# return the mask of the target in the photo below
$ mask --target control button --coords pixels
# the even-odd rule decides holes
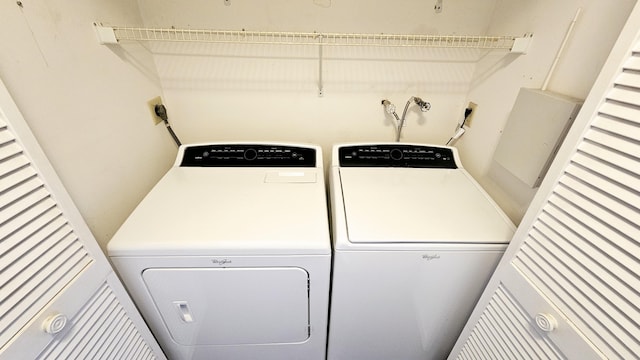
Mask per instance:
[[[403,154],[401,150],[397,148],[395,148],[390,151],[390,155],[391,159],[396,160],[400,160],[403,158]]]
[[[256,159],[258,154],[256,150],[252,148],[251,148],[244,150],[244,159],[251,161]]]

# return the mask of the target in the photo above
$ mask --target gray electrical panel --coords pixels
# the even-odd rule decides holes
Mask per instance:
[[[494,155],[494,160],[519,179],[532,188],[539,186],[549,167],[568,130],[576,117],[582,104],[581,100],[543,90],[522,88],[518,95]]]

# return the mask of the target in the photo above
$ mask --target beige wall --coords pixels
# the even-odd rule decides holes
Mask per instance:
[[[234,0],[226,7],[223,1],[196,0],[187,7],[172,1],[140,0],[141,13],[147,26],[240,30],[327,32],[520,35],[533,32],[534,36],[527,55],[518,55],[503,51],[480,51],[465,49],[340,48],[325,47],[323,65],[324,97],[318,97],[318,48],[313,46],[225,45],[161,44],[154,48],[155,59],[167,102],[174,116],[175,127],[187,142],[202,142],[216,140],[266,140],[305,141],[322,145],[327,160],[333,143],[357,141],[394,141],[393,119],[382,111],[380,100],[388,97],[401,112],[408,97],[419,96],[433,103],[431,112],[421,114],[411,107],[402,141],[443,144],[450,138],[469,100],[479,104],[471,127],[457,143],[465,166],[518,224],[535,191],[492,162],[494,150],[520,87],[541,87],[577,9],[583,9],[547,90],[584,99],[636,0],[570,0],[559,2],[550,0],[444,1],[443,13],[435,13],[432,1],[410,0],[372,4],[363,0],[341,1],[285,1],[253,2]]]
[[[173,160],[175,149],[163,126],[154,127],[145,104],[147,100],[161,93],[161,88],[150,53],[140,46],[110,49],[97,43],[92,24],[96,20],[133,24],[141,24],[137,4],[130,1],[69,1],[65,0],[45,1],[22,0],[22,8],[14,1],[0,2],[0,76],[97,239],[103,247],[133,208],[166,170]]]
[[[542,87],[571,22],[575,18],[578,8],[582,9],[574,26],[573,32],[549,81],[547,90],[578,98],[585,99],[636,1],[570,0],[560,2],[549,0],[499,0],[496,5],[491,24],[488,30],[489,34],[534,32],[533,41],[527,55],[521,57],[490,55],[479,61],[469,89],[468,99],[479,104],[471,128],[457,144],[466,167],[515,222],[519,223],[537,189],[530,188],[493,161],[493,154],[510,113],[514,101],[521,87],[538,88]]]
[[[468,49],[440,49],[377,47],[324,47],[322,67],[324,95],[319,97],[319,50],[317,46],[304,46],[170,43],[153,45],[154,57],[176,131],[188,142],[250,140],[309,142],[322,145],[327,160],[333,143],[355,141],[395,141],[394,119],[383,111],[381,100],[386,98],[392,101],[400,113],[410,96],[418,96],[432,103],[432,110],[425,114],[410,108],[402,141],[443,144],[449,138],[462,111],[476,63],[487,52]],[[145,24],[152,27],[203,28],[238,30],[414,34],[483,34],[492,16],[494,1],[464,0],[446,3],[443,13],[434,13],[433,2],[410,0],[371,3],[365,0],[335,1],[295,1],[277,0],[257,2],[231,0],[231,6],[225,6],[223,1],[196,0],[187,7],[175,1],[139,1]]]
[[[24,0],[21,7],[14,1],[0,3],[0,75],[102,247],[134,207],[172,163],[176,148],[162,125],[153,125],[145,102],[156,95],[163,95],[176,132],[186,142],[254,140],[306,142],[322,144],[327,160],[332,143],[356,141],[394,141],[392,118],[384,113],[379,101],[387,97],[401,110],[409,96],[419,96],[433,103],[429,113],[410,111],[402,141],[442,144],[450,137],[469,99],[479,104],[472,126],[458,143],[465,166],[484,185],[517,223],[533,193],[492,165],[493,152],[519,87],[540,87],[577,7],[583,7],[583,14],[548,89],[584,99],[635,0],[569,0],[561,2],[546,0],[445,0],[442,14],[433,12],[435,1],[409,0],[376,2],[361,0],[233,1],[227,7],[222,0],[196,0],[189,3],[163,0],[116,1],[96,0],[76,2],[61,0],[43,2]],[[514,55],[506,52],[451,49],[349,48],[325,48],[323,66],[324,97],[318,97],[318,47],[298,46],[127,43],[114,46],[98,45],[91,24],[95,21],[116,25],[206,28],[239,30],[389,33],[521,35],[529,31],[536,34],[528,55]]]

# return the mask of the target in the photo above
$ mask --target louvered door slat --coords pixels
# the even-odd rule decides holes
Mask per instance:
[[[50,344],[40,355],[37,359],[93,359],[97,360],[108,359],[153,359],[154,355],[137,331],[108,284],[104,284],[81,311],[70,321],[74,324],[64,338]],[[107,340],[109,347],[102,347],[103,340]]]
[[[632,241],[635,240],[632,238],[639,230],[638,226],[625,218],[614,212],[610,209],[602,207],[600,204],[592,202],[590,198],[587,198],[582,194],[573,191],[563,186],[559,186],[556,193],[559,196],[564,200],[563,204],[570,204],[571,208],[578,208],[585,212],[590,216],[594,218],[593,222],[599,221],[625,236]]]
[[[0,204],[5,204],[5,206],[9,205],[23,198],[39,189],[46,192],[43,188],[42,182],[38,178],[35,177],[28,179],[24,182],[17,185],[11,191],[7,191],[0,193]],[[16,212],[13,209],[12,212]],[[16,207],[11,207],[14,209]]]
[[[20,216],[13,219],[9,222],[4,224],[0,229],[0,256],[4,258],[9,251],[15,247],[29,240],[36,232],[41,230],[45,226],[53,222],[57,222],[57,228],[63,225],[66,221],[61,215],[59,208],[53,206],[34,217]]]
[[[122,321],[125,314],[117,311],[121,308],[117,302],[103,303],[103,309],[99,312],[100,316],[96,317],[94,321],[87,328],[87,333],[92,334],[92,336],[83,339],[83,347],[78,353],[81,358],[93,358],[90,354],[96,352],[102,342],[106,339],[111,326],[115,326],[113,321]]]
[[[591,201],[602,208],[617,215],[617,216],[628,224],[637,227],[639,226],[635,221],[636,212],[626,204],[611,196],[592,187],[588,184],[568,174],[561,178],[560,183],[562,186],[582,196],[588,193]]]
[[[584,238],[575,228],[571,228],[572,222],[567,218],[560,214],[552,216],[546,212],[540,215],[539,221],[536,225],[535,229],[547,234],[547,237],[553,237],[557,235],[555,243],[562,244],[561,240],[565,241],[574,249],[582,254],[585,258],[584,262],[589,263],[590,258],[595,264],[591,264],[590,268],[600,267],[605,270],[605,275],[603,275],[607,283],[621,293],[630,298],[637,295],[640,290],[640,278],[634,274],[634,270],[632,267],[635,263],[634,259],[626,252],[621,250],[614,244],[605,243],[595,240],[595,237]],[[549,229],[546,231],[541,231],[545,229]]]
[[[560,212],[566,216],[567,221],[576,232],[583,233],[587,238],[591,238],[598,242],[598,246],[604,245],[603,243],[619,245],[637,245],[636,240],[628,235],[620,232],[619,229],[614,228],[602,219],[598,218],[560,197],[554,195],[550,200],[550,205],[555,205],[547,207],[548,212],[556,214]],[[638,262],[638,258],[634,256],[633,260]]]
[[[32,301],[39,302],[46,295],[53,296],[56,294],[50,292],[60,286],[59,282],[70,280],[68,272],[78,265],[82,268],[90,262],[80,251],[81,247],[78,243],[74,243],[71,239],[65,238],[47,251],[42,254],[42,258],[33,261],[26,266],[25,271],[10,280],[7,287],[3,287],[3,292],[7,291],[8,295],[0,305],[0,310],[5,312],[3,318],[12,311],[24,312],[32,306],[32,302],[25,302],[20,300],[33,296]]]
[[[55,202],[50,198],[46,198],[44,201],[34,204],[24,211],[20,212],[0,225],[0,239],[3,239],[0,243],[0,256],[4,255],[8,250],[24,239],[11,240],[22,234],[29,234],[37,229],[45,223],[62,214],[59,208],[55,207]]]
[[[19,157],[17,158],[11,158],[7,161],[1,163],[0,170],[0,192],[8,191],[14,186],[36,175],[35,170],[29,167],[23,168],[29,163],[24,161],[24,157]],[[1,206],[5,204],[0,204]]]
[[[0,176],[3,177],[29,164],[29,160],[24,156],[19,155],[15,156],[8,154],[9,155],[3,158]],[[1,189],[6,191],[6,185],[0,188]],[[2,182],[6,184],[6,181]],[[15,143],[12,144],[16,145]]]
[[[636,111],[623,104],[618,103],[609,101],[609,102],[604,103],[600,109],[600,113],[603,115],[606,115],[624,120],[633,122],[640,123],[640,114]]]
[[[487,323],[480,325],[480,331],[478,335],[482,338],[483,341],[491,345],[491,347],[495,349],[495,358],[507,359],[510,354],[520,351],[520,352],[525,353],[522,349],[522,345],[518,343],[510,343],[512,342],[505,343],[499,340],[501,334],[498,329],[507,327],[512,332],[518,330],[510,323],[504,323],[500,318],[496,318],[492,316],[487,316]],[[498,313],[501,309],[493,309]]]
[[[500,349],[507,352],[504,356],[505,359],[509,359],[511,354],[522,354],[521,356],[531,359],[540,358],[542,352],[535,346],[528,342],[521,342],[522,336],[530,333],[516,324],[526,322],[526,316],[522,313],[514,310],[511,303],[504,293],[501,292],[496,294],[495,303],[493,306],[493,312],[488,314],[487,319],[487,325],[497,326],[502,330],[500,335],[502,336],[507,333],[514,334],[515,342],[506,342],[507,347]],[[513,318],[515,322],[505,320],[509,318]],[[490,336],[485,330],[485,335]]]
[[[640,123],[640,114],[636,111],[623,104],[618,103],[610,101],[605,103],[604,103],[600,109],[600,114],[625,120],[637,123]]]
[[[129,350],[128,344],[121,339],[134,339],[135,330],[132,326],[128,326],[124,331],[118,333],[120,336],[112,342],[110,349],[112,349],[108,353],[112,355],[108,358],[116,360],[123,357]]]
[[[114,302],[110,302],[104,297],[102,297],[101,301],[96,308],[92,317],[92,321],[83,323],[83,326],[79,328],[78,336],[75,342],[75,347],[68,348],[63,354],[64,358],[68,358],[70,354],[74,354],[75,357],[82,358],[91,358],[89,354],[105,337],[105,333],[111,323],[118,315],[115,310],[118,304]]]
[[[570,164],[566,170],[567,173],[582,181],[589,184],[593,187],[598,189],[620,202],[628,205],[631,210],[635,208],[640,209],[640,200],[636,194],[635,190],[630,188],[621,186],[618,184],[610,182],[607,178],[599,176],[592,172],[575,164]]]
[[[617,242],[610,238],[603,237],[593,229],[592,224],[585,224],[578,221],[566,212],[552,206],[550,206],[545,209],[545,216],[547,214],[556,221],[557,231],[561,231],[565,228],[570,229],[570,232],[576,236],[570,239],[575,242],[577,246],[589,246],[596,251],[601,252],[610,256],[621,266],[620,272],[629,274],[633,276],[637,273],[638,267],[638,259],[634,252],[629,251],[623,246],[624,242]],[[624,240],[624,238],[616,235],[617,240]]]
[[[96,342],[96,343],[88,354],[89,358],[94,358],[102,354],[112,354],[114,350],[114,346],[117,342],[118,337],[122,336],[122,332],[129,329],[123,329],[118,326],[124,319],[126,314],[121,312],[115,314],[109,320],[108,324],[101,341]]]
[[[610,132],[614,134],[631,140],[639,137],[638,131],[639,131],[638,125],[640,125],[634,121],[627,121],[626,119],[615,118],[611,118],[600,116],[593,121],[592,128],[601,129]],[[636,118],[634,117],[629,117],[633,120]],[[636,106],[640,106],[640,105],[633,105]]]
[[[18,146],[15,142],[11,142],[7,144],[0,143],[0,162],[3,162],[8,160],[9,158],[17,156],[21,153],[22,150],[19,145]]]
[[[640,142],[632,142],[605,132],[599,131],[596,129],[591,129],[586,134],[586,141],[600,146],[609,148],[627,157],[637,160],[640,155]],[[634,169],[637,166],[633,166]]]
[[[576,287],[589,288],[586,292],[597,291],[605,300],[600,303],[610,303],[624,315],[622,322],[626,323],[626,327],[637,327],[640,323],[640,317],[638,313],[638,304],[630,303],[624,300],[637,296],[637,291],[634,286],[639,280],[625,273],[619,264],[600,253],[595,252],[593,248],[579,242],[573,242],[576,235],[565,229],[564,234],[556,232],[562,225],[557,223],[553,218],[541,217],[541,221],[536,225],[536,230],[532,231],[532,238],[539,239],[547,239],[552,238],[555,246],[549,250],[556,257],[566,257],[569,271],[579,277],[573,279]],[[558,266],[565,266],[563,263]]]
[[[637,166],[638,159],[610,148],[607,148],[590,142],[585,141],[580,146],[578,150],[592,157],[598,161],[601,162],[608,168],[614,167],[625,173],[629,173],[627,176],[635,180],[640,174],[640,167]]]
[[[614,259],[608,258],[606,254],[598,252],[596,248],[578,239],[576,235],[565,229],[562,233],[556,233],[559,224],[552,219],[544,219],[547,228],[540,226],[540,231],[551,236],[555,236],[559,248],[573,258],[577,264],[574,270],[580,270],[579,276],[586,281],[575,284],[578,286],[589,286],[597,290],[613,304],[625,314],[625,318],[635,323],[634,327],[639,325],[638,303],[630,303],[625,299],[632,299],[639,294],[636,285],[640,280],[636,277],[629,274],[623,264]]]
[[[500,334],[499,330],[505,325],[497,319],[491,316],[487,316],[487,324],[480,324],[479,327],[478,337],[485,343],[490,344],[495,350],[494,358],[502,359],[506,358],[510,351],[509,347],[513,344],[504,344],[498,341]]]
[[[42,246],[45,242],[57,240],[70,232],[69,226],[64,229],[66,223],[61,219],[56,219],[57,221],[50,222],[25,238],[11,237],[7,240],[17,244],[4,257],[8,259],[15,259],[6,265],[4,270],[0,275],[0,281],[3,291],[12,291],[11,280],[12,279],[24,272],[25,267],[37,262],[49,248],[49,246]],[[14,286],[23,286],[19,282]],[[19,256],[12,256],[12,253],[19,254]]]
[[[640,71],[640,58],[638,57],[631,57],[627,59],[623,65],[623,70],[629,70]]]
[[[11,203],[9,207],[5,207],[0,214],[0,224],[7,222],[10,219],[22,213],[34,208],[39,209],[46,209],[56,204],[49,196],[49,193],[43,188],[39,188],[35,191],[24,195],[18,198],[15,202]]]
[[[578,152],[572,160],[575,163],[605,179],[607,182],[621,185],[630,189],[640,189],[640,179],[634,176],[624,169],[622,169],[612,164],[605,163],[595,156],[599,154],[589,154]]]
[[[627,88],[618,87],[612,89],[609,93],[607,97],[608,99],[622,103],[634,106],[640,106],[640,101],[634,93]]]
[[[7,131],[7,128],[5,124],[4,126],[0,127],[0,144],[6,144],[12,142],[15,138],[13,134],[9,131]]]
[[[635,74],[629,73],[623,73],[617,78],[616,82],[617,84],[626,86],[631,87],[639,88],[640,86],[640,79]]]

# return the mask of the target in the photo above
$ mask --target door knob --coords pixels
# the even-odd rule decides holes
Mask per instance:
[[[558,324],[554,316],[550,314],[546,313],[538,313],[535,317],[535,322],[539,329],[545,332],[550,332],[557,328]]]
[[[58,333],[63,330],[67,323],[68,319],[66,315],[58,313],[51,315],[45,319],[42,325],[43,330],[48,333],[52,335]]]

